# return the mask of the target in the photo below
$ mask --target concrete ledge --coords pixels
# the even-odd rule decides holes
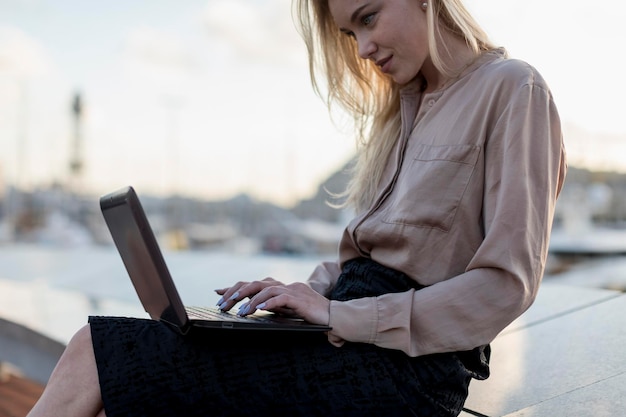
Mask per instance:
[[[42,384],[46,384],[53,369],[65,348],[65,345],[19,324],[0,318],[0,361],[8,363],[17,369],[20,373],[26,377]]]
[[[486,381],[473,381],[463,416],[551,417],[568,416],[614,416],[623,414],[626,395],[626,356],[623,352],[626,341],[626,294],[614,291],[556,285],[545,282],[535,303],[527,312],[501,333],[492,344],[492,376]]]

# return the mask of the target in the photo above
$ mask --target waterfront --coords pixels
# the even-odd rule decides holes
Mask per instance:
[[[88,315],[119,315],[139,317],[146,317],[118,254],[113,246],[90,246],[67,248],[39,245],[8,245],[0,247],[0,317],[20,323],[66,344],[74,332],[85,323]],[[164,256],[184,303],[191,305],[214,305],[219,298],[213,290],[241,280],[261,279],[270,276],[285,282],[292,282],[305,279],[322,258],[307,256],[246,255],[221,251],[165,251]]]
[[[83,246],[68,248],[43,245],[15,244],[0,246],[0,317],[25,325],[63,343],[67,343],[74,332],[85,323],[89,315],[114,315],[146,317],[117,252],[113,246]],[[317,264],[323,260],[330,260],[333,256],[298,256],[236,253],[225,251],[166,251],[164,256],[177,285],[183,302],[189,305],[214,305],[219,298],[213,290],[241,280],[261,279],[270,276],[285,282],[305,280]],[[569,286],[621,290],[626,290],[626,256],[615,255],[567,259],[550,257],[545,281]]]

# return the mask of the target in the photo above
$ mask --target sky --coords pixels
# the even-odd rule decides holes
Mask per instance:
[[[0,0],[0,183],[34,188],[56,182],[69,183],[97,196],[130,184],[145,193],[174,193],[221,200],[245,192],[258,199],[288,205],[313,194],[320,182],[347,162],[355,150],[355,140],[341,114],[331,118],[325,106],[311,89],[304,46],[292,23],[289,0],[144,0],[95,2],[80,0]],[[505,46],[512,57],[526,60],[540,71],[552,89],[563,123],[570,164],[593,168],[626,169],[626,105],[626,80],[623,76],[626,9],[609,0],[465,0],[468,7],[496,44]],[[76,134],[81,138],[78,150],[84,165],[79,176],[71,178],[69,166]],[[80,93],[84,106],[80,126],[76,126],[71,112],[73,96]]]

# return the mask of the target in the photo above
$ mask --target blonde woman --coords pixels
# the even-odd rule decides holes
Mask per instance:
[[[331,105],[340,105],[353,115],[361,142],[352,180],[344,196],[357,215],[342,236],[337,261],[321,264],[304,283],[285,285],[271,278],[218,289],[220,309],[228,310],[243,299],[239,314],[248,315],[259,309],[299,316],[311,322],[333,326],[327,334],[298,337],[280,335],[262,340],[238,333],[197,333],[182,338],[157,321],[93,317],[69,344],[43,395],[29,416],[262,416],[280,414],[309,416],[455,416],[461,412],[471,379],[488,378],[489,343],[506,326],[528,308],[536,296],[544,270],[555,203],[563,182],[566,169],[559,118],[549,88],[533,66],[508,58],[505,51],[493,45],[459,0],[296,0],[295,9],[308,50],[313,83]]]

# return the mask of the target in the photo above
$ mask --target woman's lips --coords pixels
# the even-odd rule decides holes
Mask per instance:
[[[376,62],[376,65],[380,68],[383,73],[388,73],[390,69],[391,64],[392,56],[388,57],[380,60]]]

